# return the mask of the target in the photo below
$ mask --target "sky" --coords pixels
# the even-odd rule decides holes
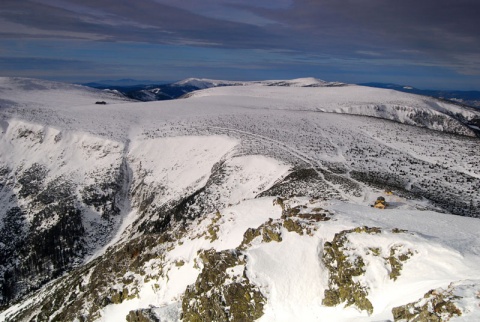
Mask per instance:
[[[1,0],[0,5],[0,76],[30,77],[70,82],[86,82],[110,79],[129,79],[163,81],[173,81],[191,77],[233,80],[287,79],[305,77],[314,77],[325,80],[351,83],[380,82],[409,85],[424,89],[480,90],[480,1],[476,0],[131,0]]]

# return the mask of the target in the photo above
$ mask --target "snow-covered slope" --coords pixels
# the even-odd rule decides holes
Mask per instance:
[[[107,91],[103,91],[83,86],[42,80],[26,78],[4,77],[0,77],[0,107],[4,108],[12,106],[26,106],[30,108],[43,107],[47,106],[56,108],[92,104],[98,101],[105,101],[108,103],[116,103],[130,101],[117,92]]]
[[[256,84],[267,86],[307,87],[342,86],[346,84],[335,82],[328,82],[313,78],[302,78],[290,80],[248,81],[232,81],[218,80],[199,78],[190,78],[170,84],[154,85],[140,85],[129,87],[118,88],[126,96],[133,99],[148,102],[146,101],[169,100],[185,96],[194,91],[214,87],[237,86],[246,86]]]
[[[242,86],[248,84],[249,82],[228,81],[222,80],[217,80],[202,78],[188,78],[183,80],[182,80],[172,84],[174,86],[189,86],[194,87],[200,89],[204,89],[213,87],[226,86]]]
[[[4,79],[1,88],[10,104],[0,111],[0,269],[1,321],[53,320],[64,321],[143,321],[253,320],[268,321],[380,321],[435,317],[475,321],[480,315],[478,305],[480,250],[479,219],[456,216],[480,217],[480,174],[479,141],[459,120],[470,120],[478,116],[469,110],[422,97],[356,86],[315,87],[316,80],[292,80],[301,87],[257,83],[206,89],[187,99],[146,103],[135,103],[112,99],[111,104],[95,105],[104,93],[30,79],[24,91],[16,79]],[[368,207],[385,189],[394,190],[394,195],[385,195],[390,206],[383,211]]]
[[[347,84],[336,82],[329,82],[318,79],[311,77],[302,78],[287,80],[276,80],[254,81],[234,81],[216,80],[200,78],[190,78],[177,82],[171,85],[178,86],[188,86],[195,87],[199,89],[203,89],[216,87],[233,86],[242,86],[255,85],[272,86],[295,87],[326,87],[343,86]]]
[[[214,88],[190,94],[196,97],[226,97],[230,100],[241,97],[242,107],[264,106],[270,109],[313,111],[371,116],[411,125],[426,127],[431,129],[466,135],[474,136],[475,132],[466,125],[472,122],[478,122],[480,118],[480,111],[463,107],[422,96],[404,93],[391,90],[351,85],[347,86],[326,86],[318,88],[284,88],[280,85],[267,90],[259,86],[246,86],[239,88]]]
[[[318,79],[311,77],[305,78],[300,78],[288,80],[271,80],[255,82],[251,82],[250,84],[258,84],[270,86],[298,87],[332,87],[345,86],[345,83],[337,82],[330,82]]]

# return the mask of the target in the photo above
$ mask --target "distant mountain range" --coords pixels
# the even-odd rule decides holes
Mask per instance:
[[[240,81],[232,81],[216,80],[200,78],[190,78],[176,82],[126,79],[116,80],[104,80],[96,82],[85,83],[81,85],[99,89],[116,91],[129,98],[141,101],[152,101],[176,99],[186,94],[197,90],[214,87],[227,86],[243,86],[256,83],[271,86],[286,86],[307,87],[330,86],[341,86],[346,84],[335,82],[326,82],[313,78],[302,78],[294,80],[282,81],[282,80],[250,82]],[[364,86],[387,89],[392,89],[402,92],[428,96],[476,108],[480,108],[480,91],[437,90],[427,90],[415,88],[411,86],[386,83],[369,82],[358,84]]]
[[[120,93],[129,98],[141,101],[154,101],[175,99],[194,91],[213,87],[234,86],[243,86],[257,84],[268,86],[308,87],[321,87],[342,86],[346,84],[335,82],[328,82],[311,77],[309,78],[301,78],[290,80],[243,81],[235,81],[217,80],[202,78],[188,78],[177,82],[167,83],[148,83],[151,81],[137,81],[129,79],[115,81],[109,80],[82,84],[82,85],[99,89],[115,91]]]
[[[256,83],[272,86],[294,86],[301,87],[336,86],[346,85],[338,82],[326,82],[313,78],[300,78],[296,80],[281,81],[283,80],[253,82],[216,80],[201,78],[189,78],[176,82],[126,79],[116,80],[107,80],[82,84],[82,85],[99,89],[116,91],[127,97],[144,102],[169,100],[178,98],[191,92],[207,88],[223,86],[244,86],[249,84]],[[411,86],[386,83],[378,83],[373,82],[357,84],[364,86],[379,88],[392,89],[397,91],[433,97],[460,104],[471,107],[480,108],[480,91],[435,90],[431,90],[419,89]],[[270,85],[265,83],[270,81]]]
[[[172,81],[145,80],[127,79],[120,79],[118,80],[102,80],[95,82],[84,83],[80,85],[82,85],[97,88],[102,87],[119,86],[124,87],[133,86],[137,86],[141,85],[144,86],[154,84],[165,84],[172,83]]]

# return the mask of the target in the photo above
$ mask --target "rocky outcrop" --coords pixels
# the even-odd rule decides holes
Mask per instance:
[[[150,310],[152,309],[141,309],[139,310],[134,310],[130,311],[128,315],[126,317],[126,321],[129,322],[161,322],[161,320],[157,318],[155,314]]]
[[[211,249],[198,254],[203,268],[194,285],[189,286],[186,291],[182,302],[183,316],[183,321],[195,322],[206,321],[217,321],[221,322],[234,321],[252,321],[260,318],[263,314],[263,309],[266,299],[256,286],[251,284],[245,273],[245,256],[239,252],[228,250],[220,252]]]
[[[423,298],[411,303],[393,308],[392,313],[395,321],[441,322],[448,321],[452,318],[462,316],[462,311],[454,304],[455,300],[461,299],[461,297],[453,294],[454,287],[452,285],[445,290],[441,289],[431,290],[425,294]]]
[[[322,304],[328,306],[335,306],[345,302],[345,306],[353,306],[372,315],[374,308],[368,297],[369,291],[369,287],[362,282],[362,276],[364,276],[368,268],[366,264],[368,257],[378,258],[388,270],[390,279],[395,280],[400,276],[404,262],[414,255],[414,250],[410,249],[402,244],[396,244],[384,250],[373,243],[371,247],[361,248],[350,240],[351,236],[358,234],[363,234],[378,235],[383,233],[381,229],[377,227],[357,227],[357,228],[342,231],[336,234],[333,240],[324,244],[323,259],[325,265],[329,272],[329,288],[325,290],[324,297]],[[406,233],[405,231],[394,229],[389,233],[394,234]]]

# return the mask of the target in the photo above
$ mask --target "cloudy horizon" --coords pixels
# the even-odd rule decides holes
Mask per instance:
[[[480,5],[476,0],[425,0],[421,1],[349,0],[205,0],[201,2],[193,0],[176,1],[172,0],[4,0],[0,5],[0,76],[32,77],[72,82],[85,82],[106,79],[130,78],[143,80],[172,81],[190,77],[199,77],[234,80],[284,79],[310,76],[327,80],[352,83],[383,82],[411,85],[419,88],[480,90],[480,23],[478,17]]]

